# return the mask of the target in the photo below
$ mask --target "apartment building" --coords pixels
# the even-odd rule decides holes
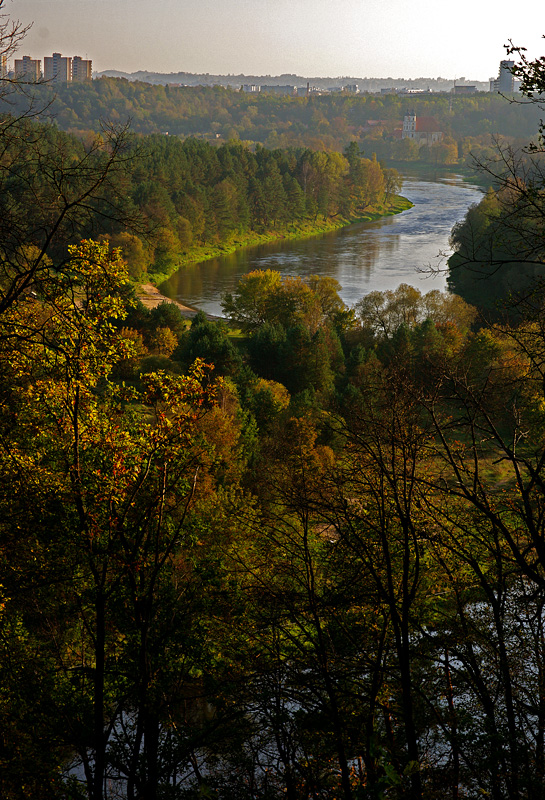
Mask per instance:
[[[80,56],[68,57],[64,57],[59,53],[53,53],[53,55],[44,57],[44,77],[46,81],[67,83],[65,82],[91,80],[92,76],[92,60],[84,59]]]
[[[53,53],[53,55],[44,57],[44,77],[46,81],[62,83],[71,81],[72,77],[72,58],[68,57],[64,57],[59,53]]]
[[[41,79],[42,73],[41,60],[37,59],[33,59],[29,56],[23,56],[19,59],[15,59],[14,68],[15,78],[21,78],[30,81],[37,81]]]
[[[498,77],[495,79],[491,79],[491,91],[509,94],[515,92],[515,80],[511,70],[515,65],[515,61],[503,60],[500,63],[500,67]]]
[[[72,59],[72,81],[83,81],[92,79],[92,60],[84,59],[79,56],[74,56]]]

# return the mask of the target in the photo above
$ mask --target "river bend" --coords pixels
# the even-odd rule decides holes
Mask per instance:
[[[335,277],[341,285],[340,296],[349,307],[370,291],[392,289],[404,282],[419,288],[424,292],[434,288],[445,289],[446,273],[431,277],[428,270],[445,267],[448,254],[450,233],[454,224],[463,218],[469,206],[479,201],[483,189],[464,181],[458,175],[446,175],[431,181],[416,177],[405,177],[402,193],[415,204],[412,208],[400,214],[375,221],[359,223],[308,239],[275,242],[242,250],[229,255],[184,267],[160,287],[161,292],[170,298],[215,315],[221,315],[221,298],[224,293],[233,290],[242,275],[256,269],[276,269],[284,274],[305,276],[313,274]]]

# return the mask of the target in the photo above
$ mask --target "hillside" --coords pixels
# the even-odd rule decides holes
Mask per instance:
[[[221,87],[174,87],[131,81],[121,78],[101,78],[88,84],[79,83],[57,86],[54,95],[50,86],[36,86],[36,107],[47,106],[42,118],[54,119],[58,128],[77,133],[100,130],[101,121],[124,123],[130,120],[132,130],[138,134],[163,133],[181,137],[196,136],[213,141],[236,139],[269,147],[307,147],[341,151],[353,140],[358,141],[368,157],[374,152],[382,159],[412,160],[420,154],[397,152],[393,131],[400,126],[409,101],[403,96],[390,95],[382,96],[333,94],[320,96],[294,97],[265,94],[248,94]],[[446,138],[456,145],[455,157],[464,157],[470,148],[489,146],[493,135],[526,140],[534,135],[539,123],[539,111],[534,105],[512,105],[498,94],[483,93],[469,97],[452,97],[444,93],[411,98],[410,104],[417,114],[436,118]]]

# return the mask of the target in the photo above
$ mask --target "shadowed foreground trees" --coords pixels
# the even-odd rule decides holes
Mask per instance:
[[[537,315],[520,326],[472,333],[467,327],[469,308],[434,295],[414,296],[404,287],[360,305],[361,325],[346,330],[346,310],[338,307],[334,286],[314,281],[271,282],[281,298],[277,330],[331,330],[338,319],[344,350],[317,382],[317,393],[292,395],[280,380],[250,373],[242,346],[235,359],[225,328],[198,317],[187,334],[179,328],[180,350],[186,363],[199,352],[216,355],[231,378],[216,381],[201,361],[179,373],[135,371],[130,388],[114,378],[120,360],[134,359],[134,337],[124,328],[126,265],[107,243],[86,242],[72,248],[63,274],[51,268],[39,297],[22,298],[1,316],[0,536],[1,540],[0,689],[2,792],[7,799],[29,796],[109,799],[216,796],[222,800],[257,797],[414,800],[490,796],[497,800],[526,800],[542,796],[545,725],[543,698],[543,331]],[[180,319],[165,307],[153,315],[158,327],[176,331]],[[247,348],[258,347],[265,322],[255,325]],[[428,306],[438,318],[420,321]]]
[[[364,396],[340,422],[347,442],[342,457],[324,470],[307,466],[303,450],[298,455],[304,481],[294,481],[283,457],[278,468],[285,477],[274,480],[273,502],[281,504],[283,520],[297,510],[300,547],[316,538],[314,554],[326,550],[309,568],[295,571],[294,549],[285,570],[285,597],[291,581],[317,574],[314,601],[320,609],[321,640],[335,669],[334,688],[346,756],[352,765],[360,756],[363,770],[352,775],[352,792],[372,796],[405,797],[443,797],[479,796],[483,791],[498,799],[541,796],[543,759],[542,654],[539,642],[543,601],[541,542],[543,445],[526,437],[527,425],[537,423],[536,393],[522,390],[530,376],[516,345],[508,334],[487,369],[469,374],[463,350],[446,364],[439,354],[428,356],[428,374],[425,386],[403,359],[377,371]],[[312,606],[301,601],[296,610],[290,603],[286,620],[302,626]]]
[[[477,163],[478,168],[491,180],[493,187],[478,205],[470,209],[464,221],[455,226],[452,239],[455,252],[449,260],[449,287],[481,310],[491,319],[506,315],[519,319],[525,315],[519,307],[541,281],[545,256],[543,245],[543,235],[545,216],[545,141],[542,120],[536,134],[528,144],[517,148],[499,141],[494,151],[487,159]],[[532,61],[527,59],[524,48],[512,46],[507,51],[519,58],[512,72],[521,82],[521,95],[519,100],[511,101],[514,106],[534,105],[540,110],[545,86],[542,57]]]
[[[2,316],[3,407],[1,472],[3,617],[4,671],[1,710],[3,718],[3,796],[11,797],[18,781],[36,793],[45,776],[39,766],[33,772],[24,745],[25,703],[19,703],[15,717],[9,693],[22,690],[18,673],[28,657],[49,674],[52,683],[31,681],[27,691],[42,719],[43,731],[34,719],[34,746],[39,754],[50,716],[60,723],[49,746],[73,765],[90,798],[105,798],[106,785],[121,786],[126,797],[155,797],[161,785],[168,784],[173,765],[164,766],[163,747],[170,747],[161,726],[186,695],[186,685],[205,651],[194,635],[192,621],[212,598],[202,591],[202,575],[214,562],[210,540],[198,574],[194,572],[195,544],[201,524],[195,508],[213,489],[214,449],[198,431],[214,404],[214,390],[198,363],[183,378],[151,373],[143,380],[141,391],[130,391],[109,382],[112,367],[131,347],[110,321],[123,314],[119,292],[126,278],[119,253],[109,254],[107,245],[88,242],[71,250],[65,274],[42,302],[27,300]],[[8,630],[16,631],[22,647],[22,664],[15,663]],[[28,334],[13,352],[9,340],[24,330]]]
[[[15,303],[22,295],[31,291],[39,292],[40,281],[49,274],[48,268],[52,258],[60,271],[67,261],[67,245],[98,233],[109,225],[129,226],[143,234],[144,227],[134,210],[128,206],[123,195],[123,184],[134,157],[134,145],[126,128],[104,127],[100,135],[84,143],[60,132],[50,125],[37,125],[33,119],[32,98],[30,94],[30,108],[17,117],[10,115],[9,95],[2,100],[0,90],[0,313]],[[10,83],[8,91],[30,93],[32,86]],[[5,81],[0,77],[0,88]]]
[[[491,796],[496,800],[526,800],[543,795],[545,716],[543,701],[543,337],[538,322],[475,334],[451,321],[403,321],[390,332],[367,321],[343,340],[346,356],[333,387],[312,402],[292,396],[280,382],[254,375],[239,361],[233,379],[212,383],[208,370],[199,362],[184,375],[140,372],[130,389],[112,378],[118,359],[131,357],[134,340],[123,333],[125,265],[106,243],[86,242],[74,249],[63,277],[52,271],[48,295],[21,300],[2,315],[1,542],[0,688],[2,791],[8,800],[30,793],[37,797],[140,798],[216,796],[225,800],[249,797],[427,799]],[[225,332],[200,318],[180,342],[188,360],[195,346],[227,356]],[[303,324],[331,324],[313,303],[303,306]],[[295,284],[290,314],[298,314],[311,286]],[[439,315],[450,311],[435,295],[428,299]],[[384,296],[390,321],[399,310],[390,295]],[[162,309],[157,324],[178,322]]]

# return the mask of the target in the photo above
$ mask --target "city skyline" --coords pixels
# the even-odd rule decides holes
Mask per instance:
[[[506,14],[462,0],[448,10],[431,0],[420,0],[410,5],[400,0],[341,0],[334,6],[324,0],[297,0],[296,4],[281,0],[187,0],[183,5],[175,0],[157,0],[152,9],[141,0],[118,0],[113,4],[98,0],[91,6],[78,0],[8,0],[3,9],[11,18],[32,25],[18,54],[41,58],[49,51],[81,54],[92,58],[94,70],[177,72],[181,71],[218,74],[278,75],[288,73],[310,76],[342,76],[388,78],[442,77],[452,79],[463,75],[472,80],[486,81],[496,73],[499,60],[505,57],[503,46],[511,38],[515,44],[527,47],[530,59],[543,53],[541,31],[531,32],[529,19],[535,23],[544,16],[536,0],[526,3],[524,17]]]

